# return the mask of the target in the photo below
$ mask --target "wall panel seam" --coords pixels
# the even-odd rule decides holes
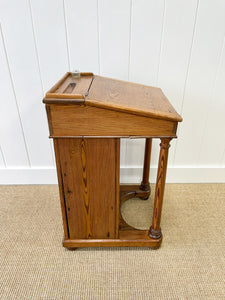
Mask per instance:
[[[41,73],[40,64],[40,60],[38,52],[37,43],[36,35],[35,30],[33,16],[31,2],[31,0],[28,0],[28,2],[30,14],[31,21],[32,27],[33,40],[34,40],[35,51],[37,62],[39,75],[42,89],[42,96],[44,96],[44,90],[42,77]]]
[[[130,0],[130,17],[129,32],[129,47],[128,52],[129,50],[128,55],[128,81],[130,81],[130,72],[131,56],[131,42],[132,26],[132,14],[133,6],[133,2],[134,1]]]
[[[204,126],[203,133],[200,139],[201,139],[200,144],[199,151],[198,160],[197,162],[199,161],[202,148],[203,144],[203,141],[206,134],[207,122],[209,117],[209,113],[210,105],[212,102],[215,96],[215,91],[216,85],[218,78],[218,76],[221,64],[222,64],[222,57],[225,44],[225,36],[224,34],[222,46],[220,52],[218,62],[216,69],[215,75],[213,83],[212,88],[210,95],[210,99],[208,103],[208,107],[207,109],[205,122]]]
[[[189,77],[189,72],[191,61],[193,49],[194,40],[196,28],[198,12],[199,8],[199,1],[201,0],[197,0],[197,4],[196,9],[194,23],[192,37],[189,54],[188,61],[187,69],[185,77],[183,92],[181,106],[181,108],[179,113],[182,117],[183,112],[184,102],[186,90],[188,77]],[[174,165],[174,161],[176,156],[177,145],[178,141],[176,139],[174,146],[174,151],[172,161],[172,165]],[[177,135],[178,136],[179,136],[181,128],[181,126],[178,126]]]
[[[31,21],[32,27],[32,31],[34,43],[35,51],[37,62],[39,75],[42,91],[42,96],[44,99],[44,88],[42,76],[41,72],[40,63],[40,59],[38,51],[37,42],[36,34],[35,29],[33,15],[32,11],[31,0],[28,0],[29,9]],[[54,163],[54,153],[51,141],[49,141],[51,150],[52,160]]]
[[[31,167],[31,163],[28,150],[24,131],[21,117],[20,112],[19,106],[16,94],[15,88],[11,71],[9,63],[5,41],[3,31],[1,24],[0,25],[0,33],[2,38],[3,46],[4,51],[7,65],[8,70],[10,78],[12,90],[14,96],[14,100],[16,105],[16,109],[18,114],[19,121],[21,129],[24,142],[24,146],[25,146],[28,163],[29,167]],[[6,165],[7,167],[7,164]]]
[[[66,13],[65,0],[63,0],[63,11],[64,19],[65,29],[66,45],[67,51],[68,67],[70,71],[72,71],[71,66],[71,61],[70,57],[69,44],[68,35],[67,20]]]
[[[97,0],[96,4],[97,6],[97,26],[98,42],[98,71],[100,76],[101,72],[101,62],[100,57],[101,59],[100,44],[100,33],[99,26],[100,28],[99,19],[99,0]]]
[[[225,157],[225,147],[221,158],[221,164],[222,164]]]
[[[7,166],[6,167],[6,162],[4,156],[1,146],[0,147],[0,151],[3,161],[5,169]]]
[[[156,78],[156,85],[158,88],[158,84],[160,69],[161,61],[163,45],[164,38],[164,34],[165,30],[164,31],[165,26],[166,16],[166,0],[164,0],[163,15],[162,22],[162,26],[160,42],[160,49],[158,59],[158,64]]]

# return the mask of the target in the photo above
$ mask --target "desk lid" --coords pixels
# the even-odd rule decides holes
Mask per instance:
[[[104,77],[100,76],[95,76],[91,73],[81,73],[74,77],[71,73],[67,73],[50,91],[46,93],[46,98],[42,101],[47,104],[77,104],[82,103],[89,106],[93,106],[102,108],[130,113],[147,117],[151,117],[176,121],[181,122],[182,120],[181,116],[175,110],[160,88],[153,87]]]

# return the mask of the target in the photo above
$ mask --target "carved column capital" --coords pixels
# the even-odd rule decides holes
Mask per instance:
[[[166,149],[168,149],[170,146],[170,141],[173,139],[171,138],[161,138],[161,140],[160,147]]]

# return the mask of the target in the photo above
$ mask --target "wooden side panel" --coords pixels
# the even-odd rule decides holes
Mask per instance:
[[[67,215],[66,210],[65,194],[64,190],[63,177],[61,166],[60,158],[59,153],[58,139],[54,139],[54,146],[57,170],[57,174],[58,180],[59,190],[61,207],[63,224],[64,231],[64,235],[65,239],[68,239],[69,237],[69,232]]]
[[[62,179],[64,188],[65,202],[65,206],[68,223],[69,237],[71,239],[87,238],[98,239],[116,238],[116,223],[118,194],[116,186],[117,184],[116,146],[117,144],[116,139],[85,139],[79,138],[73,139],[69,138],[67,139],[57,139],[59,153],[60,165],[62,172]]]
[[[122,137],[131,136],[167,136],[176,137],[176,121],[171,121],[152,118],[110,110],[88,106],[80,105],[50,105],[51,112],[52,128],[52,137],[58,137],[63,136],[67,137],[86,136],[124,136]]]

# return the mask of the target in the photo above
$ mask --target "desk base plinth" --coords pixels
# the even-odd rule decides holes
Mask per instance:
[[[63,246],[71,250],[82,247],[147,247],[155,249],[159,248],[162,241],[162,235],[160,238],[156,239],[149,237],[149,230],[142,230],[136,229],[127,224],[122,217],[121,212],[119,215],[119,239],[63,239]],[[150,195],[150,189],[147,191],[143,191],[140,189],[140,185],[129,185],[123,184],[125,185],[120,185],[120,206],[127,200],[132,198],[137,197],[141,199],[144,199]]]
[[[73,248],[88,247],[149,247],[155,249],[159,248],[160,245],[162,240],[162,236],[158,239],[153,239],[149,237],[148,236],[149,231],[147,230],[137,230],[133,229],[135,230],[123,231],[119,234],[119,239],[78,239],[74,240],[66,239],[68,240],[63,240],[63,246],[72,250]]]

